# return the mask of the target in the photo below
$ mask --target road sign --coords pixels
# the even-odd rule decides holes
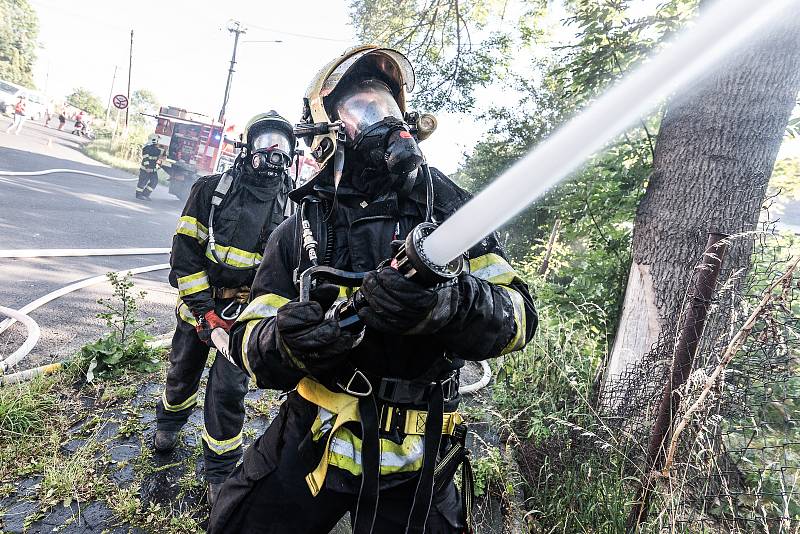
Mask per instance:
[[[128,107],[128,99],[125,95],[119,94],[113,97],[112,101],[115,107],[119,109],[124,109]]]

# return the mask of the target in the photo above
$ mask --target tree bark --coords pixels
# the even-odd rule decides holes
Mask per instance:
[[[756,229],[768,183],[800,86],[800,5],[793,4],[770,31],[740,49],[698,86],[689,88],[672,100],[665,114],[657,139],[652,176],[638,208],[634,227],[632,263],[620,324],[606,371],[605,392],[627,365],[638,362],[658,339],[659,331],[673,323],[680,311],[692,271],[702,252],[708,231],[732,234]],[[750,254],[747,246],[731,247],[725,270],[748,268]]]

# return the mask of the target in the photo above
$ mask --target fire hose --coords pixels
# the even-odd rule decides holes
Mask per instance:
[[[0,385],[18,383],[40,375],[53,373],[63,367],[64,362],[59,362],[6,375],[7,371],[28,355],[35,346],[40,336],[40,329],[38,325],[32,318],[28,317],[29,313],[54,300],[72,292],[107,281],[107,275],[101,275],[73,283],[45,295],[28,304],[19,310],[14,310],[0,306],[0,313],[9,317],[0,323],[0,335],[18,320],[25,325],[28,335],[24,343],[8,357],[0,360]],[[56,249],[57,254],[49,254],[49,250],[0,251],[0,257],[38,257],[61,256],[80,256],[78,249]],[[118,271],[118,276],[132,275],[160,270],[169,268],[169,264],[158,264],[149,266]],[[131,253],[128,249],[104,249],[107,255],[127,255]],[[149,249],[150,252],[139,252],[139,254],[163,254],[169,252],[169,249]],[[164,346],[164,340],[156,339],[151,345],[158,346]],[[25,253],[25,255],[15,255],[14,252]],[[140,251],[148,249],[132,249]],[[98,250],[93,248],[90,252]]]
[[[0,170],[0,176],[34,176],[66,173],[84,175],[113,181],[126,182],[136,181],[139,178],[120,178],[87,171],[72,169],[44,169],[46,170],[34,171],[16,171]]]
[[[719,60],[733,51],[780,14],[793,0],[767,0],[760,2],[749,0],[728,0],[717,2],[700,17],[693,28],[648,61],[640,66],[516,163],[438,227],[429,224],[412,232],[391,263],[407,277],[431,286],[460,274],[464,253],[476,243],[499,228],[551,188],[564,180],[612,139],[675,91],[702,78]],[[358,291],[346,303],[335,309],[342,321],[354,323],[357,315],[358,297]],[[64,169],[38,172],[44,174],[60,171],[98,176],[93,173]],[[226,346],[227,333],[217,332],[220,343]],[[3,173],[9,175],[30,175],[38,173]],[[307,279],[311,282],[316,274],[309,271]],[[99,176],[122,181],[128,180]]]

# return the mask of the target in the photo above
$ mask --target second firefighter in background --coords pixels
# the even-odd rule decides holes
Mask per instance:
[[[142,158],[136,190],[136,198],[142,200],[150,200],[150,196],[158,184],[158,179],[157,170],[162,153],[158,145],[158,136],[152,135],[142,150]]]
[[[211,344],[211,331],[217,327],[228,331],[248,302],[250,287],[260,263],[267,238],[284,219],[291,182],[288,171],[295,148],[292,125],[272,111],[252,118],[245,129],[246,144],[231,170],[223,174],[203,177],[194,184],[178,224],[172,247],[170,282],[179,292],[176,314],[178,323],[173,339],[165,390],[157,406],[157,428],[153,443],[158,452],[168,452],[176,446],[179,431],[186,422],[197,402],[199,386]],[[247,375],[222,357],[215,359],[209,374],[204,404],[204,426],[202,434],[206,478],[209,484],[209,500],[213,502],[221,484],[234,468],[242,453],[242,430],[245,414],[244,402],[248,381]]]

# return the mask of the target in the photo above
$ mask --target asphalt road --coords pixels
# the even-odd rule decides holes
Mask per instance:
[[[70,248],[102,248],[169,247],[183,203],[160,187],[152,194],[153,202],[137,201],[134,196],[136,177],[108,167],[88,158],[78,151],[83,140],[69,133],[48,128],[28,121],[18,135],[3,133],[10,120],[0,115],[0,171],[33,171],[57,168],[89,171],[128,181],[117,181],[67,173],[36,176],[0,176],[0,250]],[[169,262],[166,255],[104,257],[0,259],[0,304],[17,309],[43,295],[73,282],[112,271]],[[42,338],[34,351],[19,367],[24,368],[61,359],[71,354],[103,333],[103,325],[95,316],[100,309],[95,300],[110,295],[110,285],[103,284],[70,294],[30,314],[42,328]],[[137,276],[137,287],[149,293],[141,305],[144,314],[157,320],[150,328],[155,334],[166,333],[174,326],[173,307],[177,293],[166,283],[167,270]],[[24,339],[24,331],[19,324],[0,336],[0,359],[12,352]]]

